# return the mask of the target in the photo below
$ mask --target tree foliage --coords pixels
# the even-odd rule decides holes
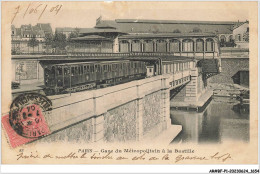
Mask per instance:
[[[176,29],[172,32],[175,33],[180,33],[182,32],[178,29]]]
[[[68,41],[71,41],[72,38],[76,38],[79,37],[79,30],[80,32],[79,28],[75,28],[75,31],[71,32],[68,37]]]
[[[53,37],[52,46],[52,47],[56,49],[56,52],[60,50],[61,51],[65,50],[66,44],[67,46],[66,36],[65,34],[57,32],[56,31]]]
[[[28,46],[33,48],[33,53],[34,51],[34,47],[37,47],[39,45],[39,41],[37,40],[36,39],[35,34],[30,40],[29,38],[28,45]]]
[[[194,27],[192,32],[197,33],[201,33],[202,31],[200,28],[196,27]]]
[[[52,46],[53,40],[54,37],[52,33],[46,33],[45,36],[45,41],[46,45],[48,45]]]

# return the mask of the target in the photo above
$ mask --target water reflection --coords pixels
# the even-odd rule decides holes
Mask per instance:
[[[172,124],[179,124],[183,126],[183,130],[181,132],[173,141],[173,143],[180,142],[186,143],[184,142],[209,143],[221,143],[227,140],[235,140],[247,142],[249,141],[249,105],[241,105],[238,101],[234,99],[224,98],[213,98],[213,99],[203,112],[199,113],[195,112],[183,111],[179,111],[171,109],[171,116]]]

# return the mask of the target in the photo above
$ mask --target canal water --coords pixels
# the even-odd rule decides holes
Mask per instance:
[[[199,112],[190,111],[176,110],[172,108],[171,109],[170,113],[172,124],[178,124],[183,126],[183,128],[179,135],[171,143],[178,143],[180,142],[185,143],[185,142],[202,144],[203,143],[221,143],[232,140],[247,142],[249,141],[249,105],[247,104],[242,105],[238,100],[224,97],[213,97],[211,102],[208,105],[203,112],[197,113]]]

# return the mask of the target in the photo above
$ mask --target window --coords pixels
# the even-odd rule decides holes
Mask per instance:
[[[93,74],[94,70],[94,65],[90,65],[90,72],[92,72]]]
[[[62,67],[57,67],[57,75],[62,75]]]
[[[75,75],[78,75],[79,72],[78,67],[75,67]]]
[[[196,51],[199,52],[203,52],[204,48],[204,41],[202,39],[198,39],[196,43]]]
[[[90,66],[88,65],[85,67],[87,68],[87,72],[90,72]]]
[[[71,75],[74,76],[75,72],[75,68],[73,66],[71,69]]]
[[[132,43],[132,51],[135,52],[141,52],[141,44],[139,40],[134,40]]]
[[[241,41],[241,36],[242,35],[238,34],[238,41]]]
[[[167,46],[166,48],[167,45],[165,41],[163,40],[159,40],[157,41],[157,45],[156,49],[157,47],[157,52],[166,52],[167,50]]]
[[[83,74],[83,66],[80,66],[80,73]]]
[[[247,32],[249,32],[249,27],[247,27]]]
[[[64,70],[64,75],[69,75],[70,73],[70,68],[69,67],[65,67]]]
[[[184,40],[183,45],[183,51],[186,52],[192,52],[193,50],[193,41],[191,40]]]
[[[179,52],[180,50],[180,42],[177,40],[171,40],[170,43],[170,52]]]
[[[153,52],[153,41],[149,40],[145,40],[144,43],[143,47],[144,45],[144,52]]]
[[[107,72],[108,68],[108,65],[103,65],[103,71],[106,72]]]
[[[214,40],[210,38],[209,38],[207,39],[206,40],[206,51],[210,52],[214,51]]]

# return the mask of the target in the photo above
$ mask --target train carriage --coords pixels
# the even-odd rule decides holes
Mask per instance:
[[[46,91],[47,94],[56,94],[70,92],[75,92],[88,89],[104,87],[121,83],[127,82],[132,80],[146,77],[146,67],[145,62],[138,61],[120,60],[122,61],[86,62],[68,63],[47,65],[44,70],[44,75]]]

